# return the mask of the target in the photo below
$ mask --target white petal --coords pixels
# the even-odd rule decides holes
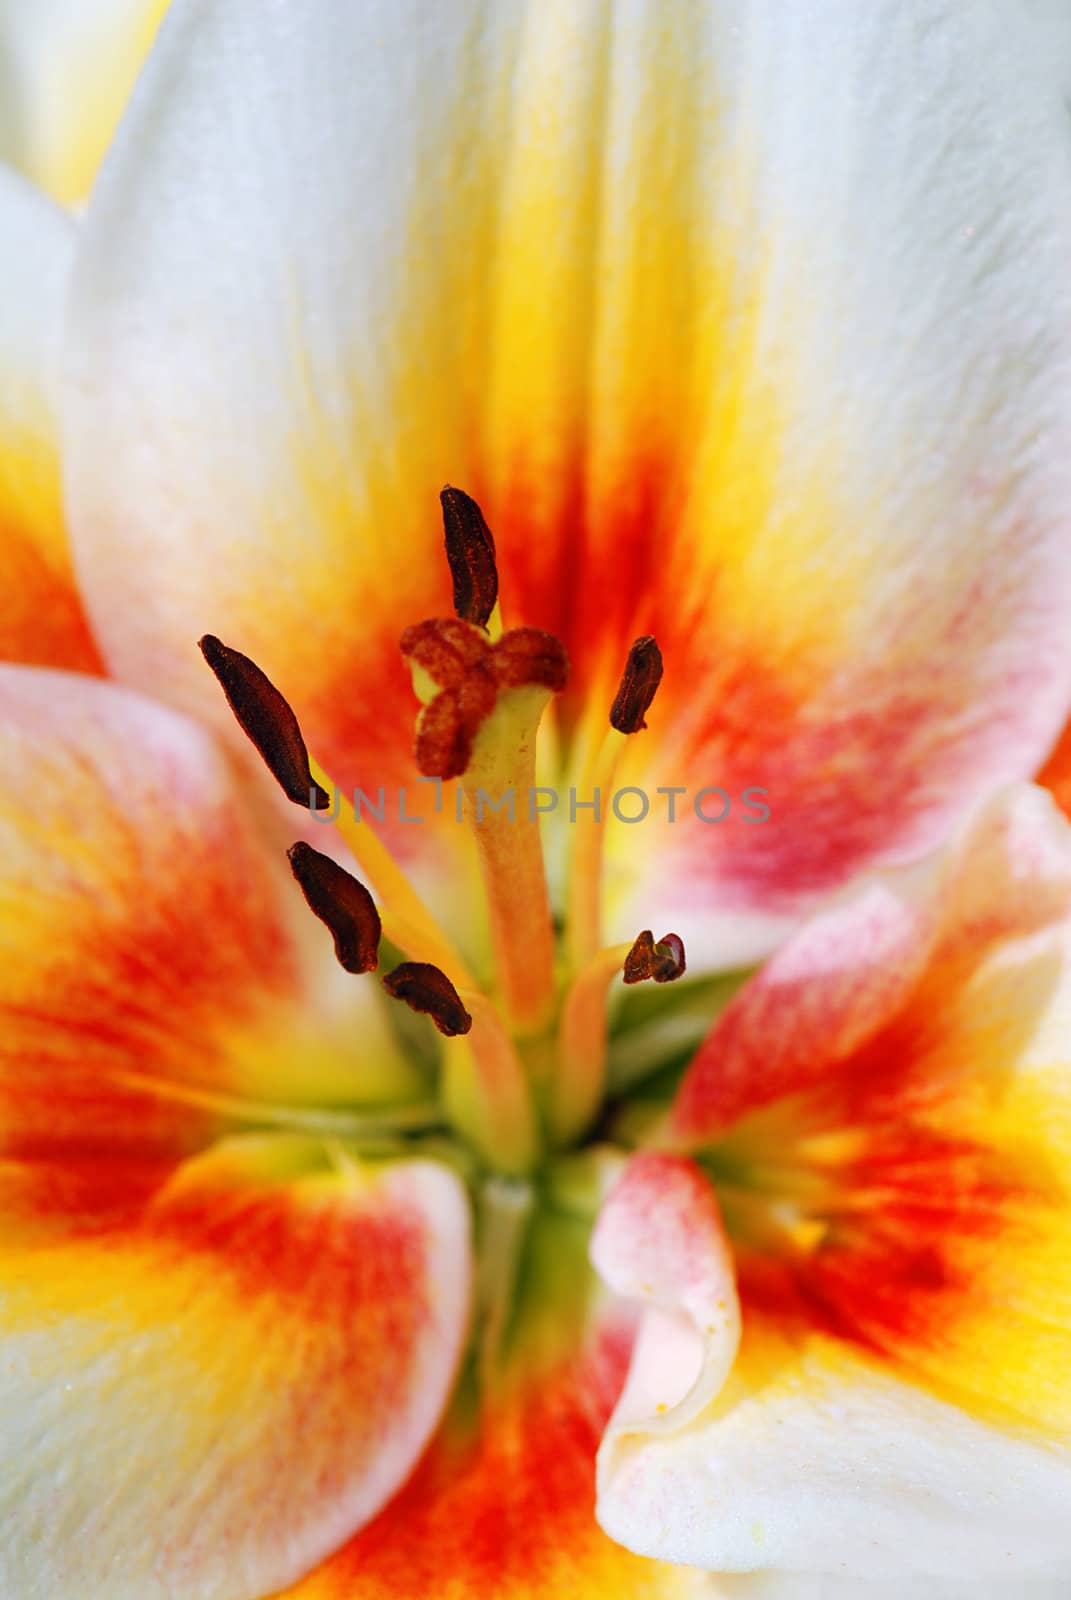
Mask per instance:
[[[591,1260],[613,1292],[646,1307],[627,1381],[609,1427],[609,1435],[671,1433],[684,1427],[718,1395],[733,1365],[740,1342],[740,1312],[730,1252],[713,1187],[692,1162],[651,1151],[634,1155],[602,1208],[591,1242]]]
[[[773,1569],[882,1583],[1003,1579],[1018,1584],[1068,1578],[1067,1507],[1071,1486],[1071,1461],[1028,1437],[1004,1432],[882,1372],[879,1367],[816,1335],[795,1340],[748,1327],[740,1360],[714,1408],[681,1433],[630,1440],[610,1434],[600,1454],[598,1516],[603,1529],[635,1551],[731,1573]]]
[[[898,1579],[887,1582],[823,1575],[765,1573],[711,1577],[709,1590],[703,1592],[711,1600],[1008,1600],[1008,1584],[1003,1578],[989,1582],[973,1579]],[[1066,1585],[1062,1582],[1016,1582],[1015,1600],[1066,1600]]]
[[[74,203],[85,198],[169,0],[0,0],[0,156],[59,201]]]

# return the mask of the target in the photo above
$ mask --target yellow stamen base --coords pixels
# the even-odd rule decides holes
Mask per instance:
[[[548,1134],[555,1145],[572,1143],[586,1131],[597,1113],[605,1094],[607,1045],[607,996],[611,983],[619,976],[631,946],[624,944],[602,950],[583,969],[565,996],[559,1028],[557,1069],[547,1109]]]
[[[347,807],[344,797],[339,799],[334,826],[351,851],[362,873],[374,887],[385,936],[414,960],[425,961],[441,968],[457,987],[474,987],[475,981],[460,954],[411,884],[387,847],[367,823],[358,823]],[[330,776],[316,760],[310,758],[310,768],[314,778],[334,800],[339,791]]]
[[[497,1172],[521,1177],[535,1169],[540,1155],[540,1138],[531,1090],[517,1050],[493,1005],[479,991],[461,991],[461,998],[474,1020],[469,1034],[443,1041],[443,1106],[450,1122]]]

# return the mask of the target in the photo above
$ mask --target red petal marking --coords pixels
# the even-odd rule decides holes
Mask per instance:
[[[186,1100],[186,1092],[257,1096],[256,1062],[280,1053],[281,1028],[305,1026],[306,979],[299,961],[298,919],[307,915],[285,873],[285,860],[266,849],[248,802],[214,741],[184,719],[114,686],[66,675],[1,668],[3,757],[20,779],[0,804],[12,837],[0,897],[0,923],[11,941],[0,967],[0,1153],[18,1155],[183,1154],[220,1130],[220,1113]],[[277,1060],[268,1095],[297,1094],[322,1064],[309,1061],[289,1077]]]
[[[724,1150],[764,1151],[771,1166],[785,1176],[782,1190],[767,1175],[768,1198],[800,1203],[804,1225],[816,1224],[816,1239],[751,1239],[749,1219],[736,1217],[738,1283],[746,1328],[749,1308],[789,1320],[802,1317],[828,1333],[895,1360],[920,1361],[950,1338],[957,1322],[978,1312],[977,1258],[1036,1242],[1066,1206],[1066,1196],[1037,1148],[1005,1148],[956,1131],[965,1098],[962,1083],[933,1067],[942,1045],[952,1051],[955,1039],[940,1039],[939,997],[929,985],[920,992],[918,1004],[841,1063],[828,1063],[826,1080],[784,1105],[742,1120],[726,1137]],[[816,1163],[806,1148],[806,1140],[844,1135],[852,1153]],[[980,1063],[977,1094],[997,1094],[997,1080]],[[824,1186],[819,1199],[808,1196],[807,1181]],[[736,1214],[729,1198],[726,1210],[731,1231]]]
[[[1036,781],[1050,790],[1064,814],[1071,817],[1071,720],[1065,726],[1052,752],[1038,774]]]
[[[266,1295],[299,1302],[307,1296],[318,1253],[334,1255],[330,1281],[341,1299],[377,1307],[385,1344],[401,1357],[427,1319],[427,1305],[421,1285],[427,1262],[427,1225],[416,1206],[378,1204],[353,1211],[359,1222],[358,1232],[338,1195],[327,1193],[321,1203],[298,1206],[288,1188],[243,1190],[224,1172],[217,1183],[162,1191],[157,1205],[146,1213],[147,1230],[165,1250],[213,1258],[213,1271],[224,1273],[235,1290],[255,1303]],[[351,1251],[345,1241],[350,1233],[357,1248]]]
[[[236,894],[230,870],[242,877],[242,848],[207,829],[199,841],[187,840],[188,855],[173,875],[140,880],[123,924],[97,918],[90,901],[81,901],[70,947],[57,946],[41,970],[41,992],[0,1006],[8,1021],[7,1046],[18,1053],[7,1070],[0,1054],[0,1095],[5,1107],[4,1149],[12,1156],[105,1143],[112,1149],[147,1150],[161,1138],[172,1148],[186,1151],[220,1129],[220,1115],[175,1101],[167,1088],[171,1081],[228,1093],[228,1068],[212,1048],[220,1026],[255,1027],[266,996],[297,991],[294,954],[283,937],[274,909],[259,893],[252,873]],[[80,952],[95,947],[98,959],[90,968]],[[222,876],[214,868],[226,859],[229,871]]]
[[[285,936],[258,862],[251,859],[227,815],[205,816],[201,835],[176,841],[170,872],[132,873],[122,885],[125,904],[119,917],[87,893],[73,892],[68,907],[56,906],[65,925],[39,969],[35,988],[0,998],[7,1033],[0,1055],[0,1100],[4,1107],[3,1149],[13,1156],[104,1144],[114,1150],[191,1149],[221,1128],[220,1115],[173,1099],[168,1086],[174,1082],[224,1093],[233,1087],[222,1047],[215,1044],[220,1028],[254,1029],[270,996],[297,995],[298,979],[294,950]]]
[[[142,1217],[148,1204],[174,1173],[179,1163],[110,1152],[104,1155],[86,1155],[73,1152],[58,1160],[42,1157],[0,1160],[0,1213],[4,1220],[4,1237],[9,1245],[20,1241],[76,1243],[92,1239],[128,1235]]]
[[[797,935],[787,940],[730,1002],[697,1051],[685,1074],[673,1108],[674,1130],[686,1140],[707,1141],[749,1112],[801,1091],[824,1078],[834,1063],[896,1015],[906,1002],[925,967],[937,929],[934,915],[881,882],[865,885],[848,898],[819,912]]]
[[[693,1574],[634,1556],[605,1536],[594,1520],[594,1459],[601,1435],[627,1371],[631,1340],[623,1328],[606,1332],[594,1350],[571,1370],[566,1366],[487,1412],[483,1424],[456,1416],[435,1443],[413,1479],[374,1523],[303,1583],[286,1592],[286,1600],[445,1600],[546,1600],[557,1595],[595,1600],[685,1600],[695,1592]]]
[[[0,660],[21,664],[55,667],[100,676],[106,671],[71,574],[58,572],[46,562],[33,541],[25,537],[21,529],[0,524],[0,549],[4,550],[5,570],[0,592]]]
[[[289,1189],[236,1182],[222,1168],[217,1180],[184,1186],[184,1172],[199,1174],[198,1161],[213,1162],[223,1146],[215,1146],[206,1156],[190,1158],[193,1164],[122,1157],[81,1157],[0,1162],[0,1199],[9,1240],[24,1229],[67,1244],[98,1239],[114,1250],[151,1245],[162,1256],[212,1258],[212,1272],[226,1277],[232,1289],[252,1302],[276,1294],[284,1301],[307,1294],[315,1253],[333,1242],[322,1230],[339,1198],[327,1197],[322,1205],[297,1206]],[[423,1247],[418,1214],[383,1207],[361,1214],[362,1261],[350,1263],[354,1278],[394,1316],[384,1291],[401,1281],[417,1282]],[[404,1308],[406,1318],[420,1320],[418,1301]]]
[[[672,1133],[691,1149],[705,1149],[720,1181],[727,1225],[737,1244],[745,1326],[749,1303],[788,1316],[807,1316],[829,1332],[963,1384],[1022,1408],[1034,1366],[1040,1376],[1052,1361],[1051,1336],[1031,1333],[1071,1244],[1067,1179],[1067,1065],[1058,1025],[1071,959],[1071,836],[1046,795],[1026,786],[994,798],[941,858],[872,881],[810,918],[728,1005],[686,1074],[673,1114]]]

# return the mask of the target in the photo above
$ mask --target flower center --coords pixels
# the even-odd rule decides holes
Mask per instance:
[[[442,1038],[442,1114],[487,1168],[508,1178],[528,1175],[552,1152],[578,1143],[595,1123],[606,1093],[608,994],[613,981],[671,983],[686,970],[681,938],[643,930],[631,944],[603,946],[601,924],[603,824],[596,812],[571,831],[568,885],[560,935],[556,932],[545,869],[536,773],[537,736],[546,708],[568,681],[569,662],[561,641],[531,626],[502,629],[494,539],[476,502],[458,489],[446,488],[440,497],[456,615],[417,621],[400,639],[420,705],[415,734],[415,761],[423,777],[460,784],[459,808],[475,839],[491,937],[494,977],[484,988],[370,825],[345,812],[330,776],[311,758],[289,703],[250,659],[208,635],[200,645],[238,720],[290,800],[331,815],[358,863],[359,878],[304,841],[291,847],[290,864],[310,908],[333,934],[337,958],[355,975],[376,970],[382,940],[406,957],[381,980],[388,994],[431,1019]],[[601,739],[594,739],[584,772],[593,789],[609,792],[626,740],[642,730],[662,676],[662,657],[649,635],[631,645]],[[376,888],[378,901],[361,880],[366,875]]]

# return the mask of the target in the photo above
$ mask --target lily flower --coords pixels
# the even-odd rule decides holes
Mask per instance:
[[[27,580],[5,591],[0,678],[1,801],[0,1308],[0,1585],[6,1595],[332,1600],[800,1592],[961,1593],[1067,1583],[1067,968],[1071,843],[1042,791],[1007,784],[1037,771],[1068,712],[1069,183],[1062,108],[1044,28],[997,8],[736,5],[500,6],[176,0],[78,227],[13,177],[0,198],[17,251],[0,263],[0,480],[7,556]]]

